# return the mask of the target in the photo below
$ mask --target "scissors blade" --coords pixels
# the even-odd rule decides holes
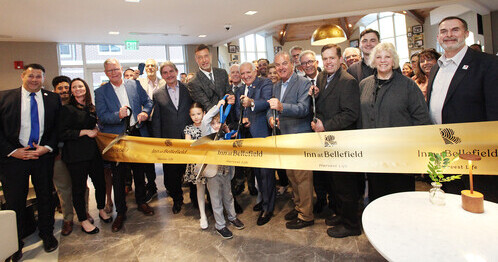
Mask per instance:
[[[107,145],[102,152],[102,156],[103,155],[109,150],[114,146],[112,145],[114,145],[121,140],[126,136],[126,132],[125,134],[124,132],[120,134]]]
[[[214,140],[215,137],[217,133],[212,133],[212,134],[204,136],[195,141],[191,144],[191,147],[197,146],[208,143]]]

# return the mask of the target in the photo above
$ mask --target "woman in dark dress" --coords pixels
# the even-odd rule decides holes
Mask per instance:
[[[95,107],[92,103],[90,91],[88,85],[83,79],[76,78],[71,81],[71,95],[69,103],[62,108],[60,118],[60,138],[64,143],[62,151],[62,159],[66,164],[71,176],[72,182],[72,190],[73,204],[80,222],[82,231],[89,234],[94,234],[99,232],[98,227],[94,226],[88,219],[85,204],[85,193],[88,175],[90,176],[95,188],[95,196],[100,219],[106,223],[110,223],[113,219],[104,211],[105,203],[105,184],[103,168],[103,161],[95,139],[98,134]]]

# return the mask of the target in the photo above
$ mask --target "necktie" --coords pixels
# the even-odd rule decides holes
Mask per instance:
[[[209,77],[212,83],[214,84],[214,80],[211,72],[209,73]]]
[[[36,93],[31,93],[30,96],[30,101],[31,125],[31,129],[30,136],[28,141],[28,145],[32,148],[34,148],[33,143],[38,144],[39,136],[39,122],[38,109],[37,102],[35,98]]]
[[[313,78],[311,81],[312,86],[313,85],[315,85],[315,80]]]
[[[325,90],[328,86],[328,85],[333,78],[333,75],[331,75],[327,77],[327,83],[325,87]]]

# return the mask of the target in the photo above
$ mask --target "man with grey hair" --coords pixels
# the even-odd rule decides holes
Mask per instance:
[[[311,85],[310,81],[294,72],[294,63],[292,63],[289,53],[284,52],[280,52],[275,55],[274,61],[278,75],[282,79],[274,85],[273,92],[273,98],[269,99],[270,109],[267,115],[271,128],[276,124],[282,134],[291,134],[311,132],[310,97],[307,95]],[[300,229],[314,224],[313,207],[313,175],[312,171],[298,170],[287,170],[287,175],[293,190],[293,198],[295,206],[290,212],[285,215],[285,220],[291,220],[285,225],[289,229]],[[277,116],[275,120],[273,116],[274,112]]]
[[[305,73],[301,65],[300,64],[300,60],[299,58],[303,48],[299,46],[293,46],[289,51],[290,56],[291,54],[291,61],[293,62],[294,66],[294,72],[301,76],[305,76]]]
[[[343,54],[343,58],[345,61],[348,68],[353,64],[361,60],[361,50],[355,47],[347,47],[346,49],[345,47]]]
[[[240,66],[239,64],[234,64],[229,67],[229,80],[230,78],[232,92],[236,93],[235,92],[240,88],[243,87],[243,83],[242,83],[240,74],[239,70]]]
[[[122,120],[129,117],[131,126],[143,122],[147,120],[152,110],[153,103],[138,81],[123,79],[122,67],[117,59],[113,58],[109,58],[104,63],[105,75],[111,80],[99,88],[95,92],[95,102],[97,115],[102,126],[101,132],[105,133],[120,134],[126,129],[126,122]],[[146,203],[146,199],[144,171],[144,165],[140,163],[118,163],[111,163],[114,194],[117,216],[112,226],[112,231],[117,232],[121,229],[126,219],[126,210],[127,212],[124,175],[128,167],[132,168],[135,187],[135,196],[138,210],[149,216],[154,214],[154,210]],[[149,137],[149,132],[145,126],[141,126],[133,131],[130,135]]]

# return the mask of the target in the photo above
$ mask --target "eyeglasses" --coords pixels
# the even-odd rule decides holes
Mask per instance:
[[[106,73],[114,73],[120,71],[118,70],[122,70],[120,68],[116,68],[116,69],[105,70]]]
[[[308,60],[310,61],[303,62],[302,61],[301,66],[309,66],[313,65],[316,60]]]

